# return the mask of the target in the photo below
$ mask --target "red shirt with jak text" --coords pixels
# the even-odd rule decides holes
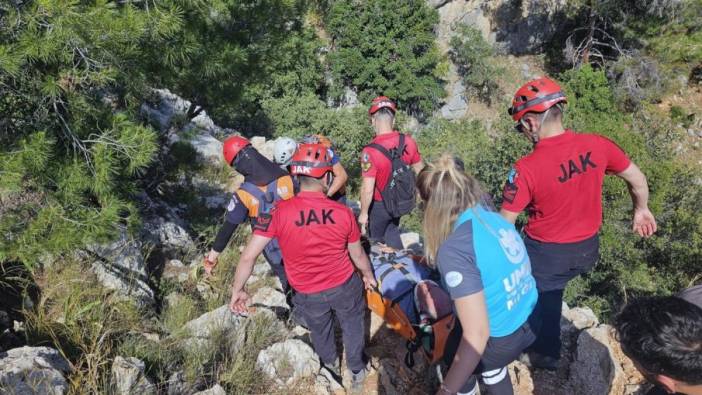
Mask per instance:
[[[284,263],[284,268],[290,284],[296,291],[309,294],[323,291],[340,285],[347,281],[354,271],[353,264],[349,256],[347,244],[357,242],[360,238],[360,232],[354,214],[348,207],[329,198],[321,192],[310,192],[302,191],[291,199],[278,202],[272,213],[272,217],[267,229],[256,229],[255,234],[278,239]]]
[[[526,208],[528,215],[528,222],[524,230],[530,238],[543,242],[560,243],[571,243],[581,241],[594,236],[599,230],[602,220],[602,186],[605,174],[616,174],[625,170],[631,163],[629,158],[619,146],[607,138],[596,134],[579,134],[567,129],[563,134],[540,140],[535,146],[533,152],[517,161],[510,173],[503,191],[503,209],[513,212],[520,212]]]

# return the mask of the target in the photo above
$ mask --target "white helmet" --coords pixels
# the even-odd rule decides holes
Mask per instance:
[[[274,149],[274,153],[273,158],[274,162],[282,166],[286,166],[290,163],[291,159],[297,148],[297,142],[291,138],[287,137],[281,137],[276,140]]]

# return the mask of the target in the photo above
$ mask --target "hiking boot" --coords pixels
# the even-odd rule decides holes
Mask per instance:
[[[533,352],[530,352],[521,354],[519,361],[523,363],[529,367],[539,369],[543,369],[551,371],[556,371],[558,367],[558,359],[548,356]]]
[[[368,369],[367,367],[356,373],[351,372],[351,383],[350,394],[360,394],[364,393],[364,384],[366,379],[368,375]]]

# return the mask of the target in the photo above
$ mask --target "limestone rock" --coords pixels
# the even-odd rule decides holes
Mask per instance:
[[[274,152],[275,140],[266,140],[265,137],[257,136],[250,139],[251,144],[257,151],[270,160],[272,160]]]
[[[357,107],[360,104],[358,98],[357,93],[349,87],[345,87],[344,94],[341,100],[340,107],[345,108]]]
[[[251,306],[258,308],[265,308],[269,309],[278,315],[286,313],[290,308],[287,303],[285,294],[273,288],[265,286],[258,290],[251,299]]]
[[[143,103],[140,109],[141,114],[156,128],[163,132],[167,131],[171,125],[172,119],[178,115],[185,114],[190,105],[190,103],[166,89],[156,89],[152,91],[153,97],[153,103]]]
[[[178,371],[171,374],[167,382],[167,395],[183,395],[188,393],[189,388],[185,380],[184,375],[182,371]]]
[[[510,54],[517,55],[536,53],[557,34],[562,27],[561,19],[566,5],[566,0],[540,0],[538,1],[503,1],[489,2],[485,4],[486,14],[490,23],[491,32],[494,32],[494,41]]]
[[[171,279],[176,281],[180,283],[186,282],[190,277],[193,268],[189,266],[185,266],[181,261],[177,260],[169,260],[163,269],[162,278],[167,279]]]
[[[451,1],[437,0],[431,0],[430,4],[440,4],[438,11],[440,22],[436,25],[437,44],[442,53],[448,52],[450,45],[450,40],[463,25],[474,27],[480,31],[484,38],[490,42],[494,42],[494,34],[491,33],[491,21],[488,15],[484,11],[483,1],[477,0],[455,0]]]
[[[337,381],[329,370],[322,368],[316,378],[314,388],[317,395],[335,394],[339,393],[343,394],[345,393],[342,384]]]
[[[619,344],[612,336],[612,328],[608,325],[602,325],[587,329],[581,332],[578,338],[575,359],[570,368],[570,381],[573,387],[579,389],[579,393],[583,395],[608,394],[625,394],[633,381],[631,377],[636,375],[635,369],[632,369],[633,365],[621,351]]]
[[[599,320],[591,309],[587,307],[576,307],[571,309],[564,303],[563,305],[561,321],[561,331],[568,330],[578,331],[596,326],[599,324]]]
[[[272,275],[272,271],[270,266],[268,263],[258,262],[254,265],[254,266],[252,274],[258,276],[263,276]]]
[[[427,3],[431,6],[435,8],[439,8],[450,2],[452,0],[427,0]]]
[[[286,341],[274,344],[260,352],[257,359],[257,366],[270,378],[274,380],[281,386],[290,386],[299,379],[313,376],[320,370],[320,363],[318,357],[310,346],[300,340],[294,339],[288,339]]]
[[[241,324],[243,318],[232,313],[229,309],[228,305],[224,305],[205,314],[187,323],[183,326],[183,330],[190,336],[186,341],[187,347],[198,347],[207,343],[214,335],[218,333],[235,331]]]
[[[156,89],[152,91],[152,101],[142,104],[140,110],[141,114],[155,127],[163,133],[169,132],[168,139],[170,143],[183,140],[188,141],[199,154],[208,162],[218,166],[222,160],[222,143],[213,135],[232,134],[233,131],[223,129],[216,125],[206,112],[202,111],[192,119],[187,119],[187,113],[192,103],[165,89]]]
[[[88,246],[86,249],[102,259],[94,262],[91,267],[98,279],[104,287],[115,291],[123,297],[135,300],[138,305],[150,307],[154,305],[154,293],[148,284],[148,276],[146,272],[146,265],[140,249],[141,245],[138,241],[129,239],[125,229],[122,230],[118,239],[110,243]]]
[[[117,355],[112,366],[112,387],[116,395],[129,395],[156,394],[156,388],[144,373],[145,366],[143,361],[132,357],[125,358]]]
[[[216,384],[216,385],[209,389],[203,391],[197,392],[192,395],[226,395],[226,393],[223,387],[222,387],[218,384]]]
[[[261,309],[253,312],[251,316],[243,321],[240,327],[234,332],[233,339],[230,349],[234,352],[241,349],[249,340],[250,334],[256,336],[258,331],[265,326],[266,333],[270,336],[277,338],[285,338],[288,334],[287,329],[283,321],[279,320],[275,313],[266,309]]]
[[[184,227],[184,223],[181,225],[174,221],[170,221],[161,217],[154,217],[144,223],[144,229],[143,233],[144,237],[164,252],[170,256],[181,256],[196,249],[195,244],[187,231]]]
[[[468,110],[468,102],[465,93],[465,88],[461,79],[458,79],[450,84],[448,89],[449,91],[449,96],[447,102],[440,108],[440,113],[443,118],[451,120],[459,119],[465,116]]]
[[[514,390],[515,394],[534,394],[534,384],[531,373],[528,367],[520,362],[516,361],[508,366],[509,372]]]
[[[5,393],[23,395],[57,395],[66,393],[68,385],[64,375],[72,370],[69,364],[55,349],[44,347],[22,347],[13,349],[0,353],[0,393]]]
[[[223,146],[222,142],[210,135],[205,133],[201,133],[188,140],[195,150],[205,159],[210,163],[214,164],[218,164],[222,162],[222,158]]]
[[[187,130],[197,129],[209,132],[217,131],[221,130],[214,123],[204,110],[191,120],[184,119],[191,104],[191,102],[182,98],[166,89],[154,89],[152,92],[152,98],[151,102],[143,103],[140,109],[142,115],[154,126],[161,131],[165,132],[172,126],[175,121],[180,120],[189,121],[182,129]]]

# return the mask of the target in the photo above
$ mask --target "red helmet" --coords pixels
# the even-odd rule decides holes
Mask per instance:
[[[223,155],[225,160],[227,164],[231,165],[234,159],[241,150],[250,144],[249,140],[243,137],[236,135],[231,136],[224,140],[223,145]]]
[[[321,144],[300,144],[292,158],[290,174],[295,175],[301,175],[316,178],[320,178],[328,172],[332,171],[332,166],[328,148]]]
[[[508,111],[514,121],[518,122],[526,112],[543,112],[547,110],[558,103],[567,102],[566,98],[559,85],[552,80],[546,77],[541,77],[525,84],[516,92],[511,106]]]
[[[372,115],[382,108],[387,108],[391,110],[393,114],[396,113],[397,105],[391,100],[385,96],[379,96],[372,100],[371,106],[368,111],[370,116]]]

